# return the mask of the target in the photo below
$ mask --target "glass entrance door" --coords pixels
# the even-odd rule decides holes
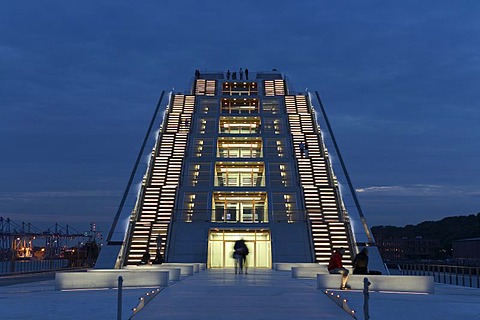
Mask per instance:
[[[236,241],[241,239],[245,240],[246,244],[249,249],[249,253],[247,257],[247,264],[249,268],[271,268],[271,251],[270,234],[269,230],[210,230],[209,237],[208,256],[208,264],[209,268],[234,268],[233,252],[233,248]]]

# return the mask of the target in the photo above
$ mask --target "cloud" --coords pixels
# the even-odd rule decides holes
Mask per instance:
[[[474,186],[456,186],[438,185],[418,184],[413,185],[402,185],[380,186],[373,186],[361,188],[357,188],[355,192],[370,196],[384,195],[393,196],[419,196],[417,197],[426,196],[452,196],[457,195],[476,196],[480,195],[480,190]]]

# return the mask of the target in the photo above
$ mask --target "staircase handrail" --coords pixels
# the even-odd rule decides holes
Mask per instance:
[[[116,214],[109,233],[107,239],[107,243],[111,243],[114,232],[116,228],[122,211],[129,192],[142,157],[149,137],[150,137],[152,128],[154,124],[158,114],[159,109],[165,93],[165,91],[162,91],[155,110],[154,114],[152,118],[149,126],[146,133],[144,140],[137,156],[137,158],[132,171],[125,190],[120,204]]]

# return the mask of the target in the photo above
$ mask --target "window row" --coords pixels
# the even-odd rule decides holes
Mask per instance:
[[[184,182],[188,186],[209,187],[213,186],[218,187],[264,187],[268,186],[285,187],[291,187],[293,179],[290,165],[285,163],[270,163],[268,167],[268,179],[264,163],[258,162],[217,162],[214,166],[214,173],[212,173],[212,164],[209,162],[198,163],[190,164],[188,173]]]
[[[208,200],[208,193],[187,194],[185,198],[184,208],[181,212],[181,218],[183,222],[202,221],[207,221],[224,223],[264,223],[269,221],[268,206],[272,207],[270,218],[276,221],[294,222],[300,221],[307,216],[303,212],[298,210],[295,193],[286,194],[282,193],[271,193],[270,205],[268,205],[268,192],[220,192],[213,192],[211,211],[206,209]]]
[[[265,151],[267,157],[270,158],[276,157],[281,158],[285,157],[287,148],[284,139],[263,139],[259,137],[219,137],[216,148],[214,146],[214,139],[195,139],[191,151],[194,156],[200,158],[263,158]]]
[[[274,114],[285,113],[285,107],[283,103],[280,103],[280,100],[276,98],[268,98],[264,99],[254,98],[224,98],[220,99],[214,98],[203,98],[200,102],[200,106],[196,111],[205,114],[210,114],[215,115],[219,113],[226,114],[241,114],[245,115],[258,114],[262,112],[265,114]]]
[[[276,134],[276,135],[289,133],[285,129],[285,123],[283,120],[275,118],[266,118],[260,119],[260,117],[237,117],[220,117],[219,122],[214,118],[201,118],[196,121],[196,130],[193,132],[197,132],[203,135],[214,135],[218,133],[225,134],[257,134],[264,133],[268,135]]]

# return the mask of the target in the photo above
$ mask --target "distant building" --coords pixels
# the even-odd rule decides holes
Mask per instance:
[[[374,242],[359,206],[347,206],[330,158],[318,118],[326,118],[326,114],[315,111],[312,100],[313,94],[292,92],[281,73],[275,70],[271,72],[251,72],[245,80],[230,79],[230,73],[218,72],[196,72],[191,89],[188,93],[170,93],[170,100],[163,113],[157,113],[164,115],[154,139],[155,145],[143,154],[149,159],[148,166],[133,186],[139,186],[139,191],[128,190],[115,219],[103,255],[112,252],[117,267],[138,264],[144,253],[149,251],[153,258],[158,247],[167,262],[205,262],[209,268],[233,267],[232,251],[235,241],[243,237],[250,248],[249,263],[251,267],[270,268],[274,262],[314,262],[327,264],[334,249],[347,248],[346,263],[364,246],[374,246]],[[372,247],[369,257],[381,259],[376,248]],[[138,195],[135,200],[126,195]],[[317,103],[321,104],[318,94]]]
[[[423,260],[438,259],[440,254],[440,241],[437,239],[425,239],[421,237],[412,238],[408,238],[383,239],[377,239],[377,245],[381,255],[385,260],[396,261],[419,260]]]
[[[453,256],[454,259],[471,260],[480,260],[480,238],[471,238],[469,239],[465,239],[457,240],[452,242]]]

